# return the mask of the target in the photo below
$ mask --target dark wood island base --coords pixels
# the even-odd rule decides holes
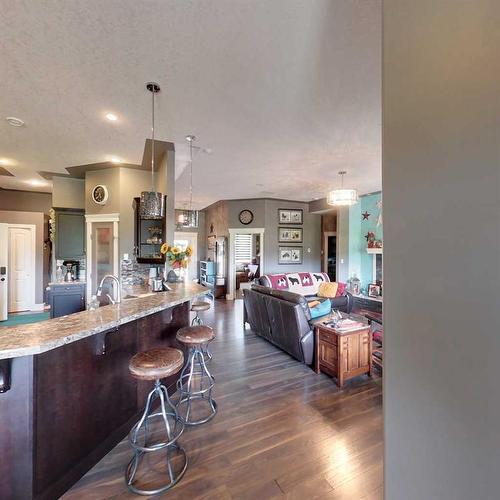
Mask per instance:
[[[154,347],[179,346],[175,338],[178,329],[189,324],[189,297],[184,302],[107,330],[38,354],[9,358],[11,383],[10,389],[0,395],[0,498],[19,499],[57,499],[125,437],[139,416],[150,388],[147,382],[139,381],[129,375],[128,364],[134,354]],[[165,380],[167,386],[175,381],[175,376]]]

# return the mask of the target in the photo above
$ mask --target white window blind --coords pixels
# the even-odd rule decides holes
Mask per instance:
[[[252,260],[252,234],[235,234],[235,261],[236,265],[249,264]]]

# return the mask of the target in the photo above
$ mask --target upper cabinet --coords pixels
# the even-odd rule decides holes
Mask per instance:
[[[61,209],[56,209],[56,236],[55,253],[56,259],[80,259],[85,257],[85,218],[83,210],[69,209],[65,210]]]
[[[139,212],[139,206],[140,198],[134,198],[135,222],[135,252],[138,263],[158,264],[164,264],[165,260],[165,256],[161,254],[160,248],[165,241],[166,227],[166,215],[161,219],[142,219]]]

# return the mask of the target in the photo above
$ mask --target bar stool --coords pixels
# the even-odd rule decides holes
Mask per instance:
[[[169,348],[157,348],[139,353],[133,356],[129,364],[129,371],[135,379],[147,381],[154,381],[154,387],[148,395],[144,413],[129,433],[129,441],[134,451],[134,455],[126,468],[125,477],[128,489],[134,493],[142,495],[153,495],[161,493],[173,487],[183,476],[187,467],[187,459],[185,451],[177,442],[184,429],[184,424],[178,413],[177,408],[172,404],[166,387],[161,383],[161,379],[179,373],[184,363],[184,355],[179,349]],[[153,490],[145,490],[134,486],[135,477],[142,459],[146,454],[161,450],[166,448],[166,461],[170,482]],[[149,442],[150,421],[159,417],[163,420],[166,436],[158,442],[153,443]],[[173,460],[179,455],[182,466],[176,468],[181,470],[174,471]],[[159,397],[160,402],[159,412],[153,413],[153,401]]]
[[[191,311],[196,313],[191,323],[191,326],[199,325],[203,325],[203,322],[201,318],[198,313],[201,311],[205,311],[209,310],[211,306],[210,303],[203,301],[200,301],[191,303]],[[206,357],[206,359],[210,360],[212,359],[212,355],[209,349],[208,343],[203,346],[203,352]]]
[[[214,379],[206,367],[203,348],[211,341],[215,338],[212,328],[204,325],[197,325],[182,328],[177,332],[176,339],[188,349],[188,358],[178,380],[179,399],[177,406],[180,415],[186,425],[194,426],[205,423],[212,419],[217,412],[217,405],[212,396],[212,392],[214,385]],[[202,410],[202,416],[193,419],[193,401],[200,400],[204,403],[194,405],[198,410]]]

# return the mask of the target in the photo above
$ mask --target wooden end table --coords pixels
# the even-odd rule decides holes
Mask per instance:
[[[345,381],[363,374],[372,375],[372,336],[369,324],[359,329],[345,332],[341,332],[332,327],[327,326],[321,322],[315,323],[315,372],[319,373],[323,372],[337,378],[337,386],[342,387]]]

